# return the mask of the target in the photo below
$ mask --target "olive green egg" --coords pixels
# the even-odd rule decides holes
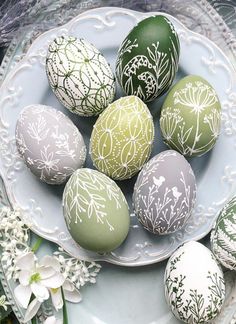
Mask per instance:
[[[90,152],[93,163],[96,168],[110,177],[116,180],[122,180],[130,178],[136,174],[141,169],[143,165],[149,158],[151,153],[154,136],[154,125],[152,117],[146,105],[136,96],[128,96],[126,97],[122,97],[111,104],[105,109],[99,117],[96,122],[93,129],[90,142]]]
[[[169,19],[163,15],[155,15],[147,18],[139,22],[129,33],[120,46],[116,63],[116,75],[119,83],[126,95],[136,95],[145,102],[151,101],[160,96],[169,89],[172,83],[178,69],[180,47],[178,35],[173,25]]]
[[[178,151],[185,156],[200,156],[207,152],[213,148],[220,133],[221,119],[221,106],[215,90],[204,78],[196,75],[188,75],[175,84],[170,90],[167,95],[161,110],[160,125],[162,136],[164,141],[169,147]]]
[[[109,252],[120,246],[126,238],[129,230],[130,220],[128,204],[121,190],[114,181],[105,175],[93,169],[83,168],[74,172],[65,187],[63,195],[63,211],[65,220],[69,231],[73,239],[83,248],[96,252]]]

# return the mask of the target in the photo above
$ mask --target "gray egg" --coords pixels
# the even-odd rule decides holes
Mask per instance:
[[[66,181],[71,174],[77,169],[82,167],[86,158],[86,147],[82,135],[70,119],[61,112],[51,107],[37,104],[25,107],[22,111],[17,121],[15,134],[17,150],[30,170],[35,175],[43,181],[49,184],[60,184]]]
[[[135,213],[144,228],[153,233],[162,235],[165,234],[172,233],[182,228],[190,216],[196,199],[196,180],[191,166],[183,156],[174,150],[168,150],[160,153],[147,162],[140,173],[135,184],[133,196],[133,204]]]

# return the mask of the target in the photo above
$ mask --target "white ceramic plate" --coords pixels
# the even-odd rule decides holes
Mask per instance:
[[[49,31],[40,36],[33,44],[25,57],[8,76],[1,88],[0,107],[0,147],[1,151],[0,168],[11,202],[25,211],[25,216],[32,224],[32,230],[47,239],[56,242],[71,254],[82,259],[93,260],[103,260],[117,264],[129,266],[143,265],[157,262],[166,258],[182,243],[191,239],[199,239],[207,234],[210,230],[219,210],[223,205],[235,192],[236,162],[236,113],[235,109],[236,93],[236,82],[233,71],[229,62],[220,49],[204,37],[190,31],[174,18],[167,15],[175,26],[179,34],[181,46],[180,65],[177,79],[189,74],[198,74],[207,79],[215,88],[221,100],[223,112],[222,117],[222,132],[214,150],[200,158],[195,158],[190,161],[195,172],[198,186],[198,194],[196,206],[192,216],[184,229],[174,234],[160,237],[152,235],[139,226],[135,217],[131,215],[131,226],[129,235],[125,243],[114,252],[104,255],[89,252],[79,247],[72,239],[67,230],[62,214],[61,201],[63,186],[58,187],[46,185],[35,178],[25,166],[17,154],[14,137],[16,120],[24,106],[35,103],[46,104],[56,107],[71,117],[84,136],[87,144],[95,118],[81,118],[71,114],[59,104],[49,87],[45,71],[45,58],[48,45],[56,36],[67,34],[85,38],[102,51],[114,70],[118,47],[131,28],[140,20],[155,13],[143,13],[117,8],[100,8],[82,14],[63,26]],[[152,156],[165,149],[158,130],[158,118],[162,99],[149,105],[154,117],[156,128],[156,138]],[[135,177],[131,181],[119,182],[130,204]],[[86,166],[91,167],[91,161],[88,156]],[[123,94],[118,88],[117,97]]]

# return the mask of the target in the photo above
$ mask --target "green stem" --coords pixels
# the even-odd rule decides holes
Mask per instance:
[[[64,295],[63,288],[61,287],[62,296],[63,302],[63,324],[68,324],[68,319],[67,310],[66,303]]]
[[[36,317],[35,317],[31,319],[31,324],[37,324],[36,319]]]
[[[43,241],[43,238],[42,237],[38,237],[38,238],[34,244],[31,250],[33,251],[31,252],[35,252],[33,253],[37,252],[37,251],[41,245]]]

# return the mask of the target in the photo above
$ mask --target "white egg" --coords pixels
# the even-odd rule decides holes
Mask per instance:
[[[176,250],[169,260],[166,267],[164,283],[165,283],[165,290],[166,300],[175,316],[179,319],[186,323],[208,323],[215,318],[222,308],[225,296],[225,284],[223,274],[221,268],[217,263],[211,251],[198,242],[191,241],[186,243]]]
[[[69,36],[63,36],[55,39],[49,46],[46,61],[46,71],[50,86],[58,99],[62,104],[72,112],[84,116],[91,116],[100,114],[114,99],[115,91],[115,80],[111,69],[104,56],[100,53],[98,49],[84,39],[79,39]]]

